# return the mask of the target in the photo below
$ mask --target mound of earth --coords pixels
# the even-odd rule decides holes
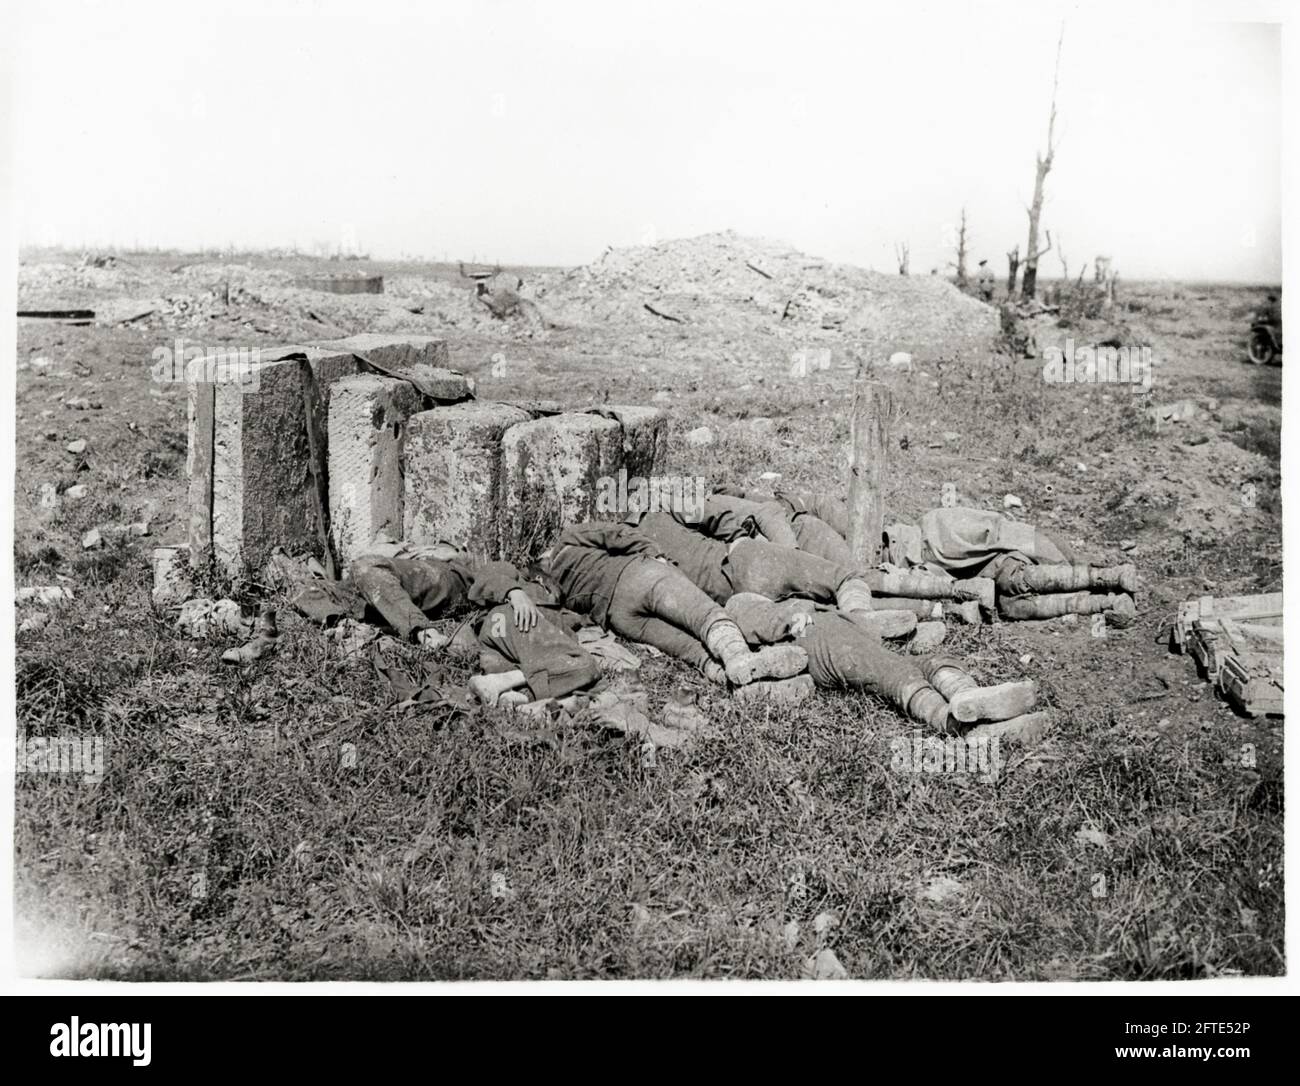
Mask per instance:
[[[997,311],[935,276],[909,277],[884,274],[807,255],[781,243],[724,232],[629,249],[610,249],[597,262],[565,272],[544,275],[531,282],[532,296],[549,319],[565,326],[675,323],[692,332],[728,334],[755,330],[802,339],[848,335],[868,350],[910,349],[942,343],[945,348],[987,347],[1000,330]]]

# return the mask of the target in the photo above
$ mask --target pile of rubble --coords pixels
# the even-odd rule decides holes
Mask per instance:
[[[725,232],[636,248],[609,250],[594,264],[537,278],[531,296],[551,320],[570,325],[677,324],[694,334],[756,331],[799,340],[848,336],[869,350],[941,343],[952,348],[987,345],[999,332],[998,312],[937,277],[888,275],[811,256],[779,243]]]

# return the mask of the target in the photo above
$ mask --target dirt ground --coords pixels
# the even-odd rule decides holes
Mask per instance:
[[[1117,321],[1156,358],[1154,388],[1044,382],[1041,360],[1015,359],[957,330],[910,339],[911,371],[882,365],[902,324],[855,323],[855,295],[819,306],[809,324],[775,332],[759,318],[706,327],[639,312],[543,326],[480,314],[456,267],[348,265],[390,277],[379,301],[298,291],[292,277],[341,271],[338,263],[252,255],[126,254],[115,268],[77,270],[73,254],[27,253],[20,278],[20,306],[77,305],[128,316],[132,300],[160,306],[131,324],[18,323],[16,584],[69,586],[76,597],[17,642],[18,721],[28,736],[93,735],[105,739],[106,775],[98,785],[37,773],[19,778],[16,825],[18,932],[32,974],[155,979],[797,977],[817,974],[829,949],[849,976],[866,978],[1169,979],[1283,973],[1282,721],[1237,716],[1164,641],[1179,600],[1281,589],[1280,370],[1246,363],[1245,334],[1264,287],[1122,282]],[[748,483],[773,470],[788,484],[844,489],[850,388],[857,364],[873,363],[896,396],[888,510],[902,520],[937,505],[948,482],[968,505],[1002,509],[1005,494],[1020,497],[1025,519],[1062,534],[1098,561],[1135,561],[1142,577],[1137,625],[1096,638],[1085,620],[950,628],[945,648],[963,655],[982,681],[1036,678],[1054,718],[1050,735],[1031,748],[1009,748],[995,781],[967,773],[901,774],[891,768],[891,741],[914,737],[913,727],[876,699],[819,693],[795,710],[746,712],[664,660],[646,659],[640,674],[655,709],[681,684],[699,692],[718,733],[645,767],[636,743],[575,731],[521,731],[496,711],[396,710],[389,687],[281,605],[284,648],[244,671],[217,663],[221,643],[187,642],[149,601],[151,548],[184,539],[185,389],[150,379],[152,351],[176,342],[255,347],[397,328],[442,335],[483,398],[664,404],[673,434],[669,469]],[[88,529],[148,520],[151,533],[83,551]],[[830,348],[830,368],[792,376],[791,358],[802,348]],[[1145,406],[1191,399],[1193,418],[1157,427]],[[1106,328],[1043,329],[1038,342],[1094,341]],[[717,439],[698,449],[679,439],[701,425]],[[468,674],[447,660],[449,682]]]

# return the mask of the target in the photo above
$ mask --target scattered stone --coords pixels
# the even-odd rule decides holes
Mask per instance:
[[[1028,666],[1035,658],[1031,653],[1027,653],[1019,656],[1019,661],[1022,666]]]
[[[706,426],[688,431],[685,436],[686,441],[690,446],[701,447],[711,445],[714,441],[714,436],[712,430]]]
[[[104,543],[103,534],[99,528],[94,528],[84,534],[81,541],[83,549],[89,550],[101,548]]]
[[[86,497],[89,489],[87,485],[83,484],[77,484],[64,491],[64,497],[70,500],[80,500]]]
[[[51,617],[47,612],[42,611],[31,615],[26,618],[18,625],[17,630],[19,634],[39,632],[47,626]]]
[[[936,876],[920,894],[921,898],[936,904],[941,904],[953,898],[962,896],[966,890],[960,882],[949,876]]]
[[[792,919],[784,927],[782,933],[783,940],[788,950],[793,951],[796,947],[798,943],[800,935],[800,926],[797,921]]]
[[[76,455],[81,455],[87,450],[87,441],[84,439],[77,439],[68,444],[66,447],[67,452]]]
[[[804,974],[814,980],[846,980],[849,975],[832,950],[828,948],[824,948],[804,962]]]
[[[1015,508],[1024,509],[1023,501],[1016,495],[1008,493],[1004,496],[1003,503],[1005,509],[1010,509]]]
[[[1120,541],[1120,549],[1127,551],[1133,551],[1137,546],[1137,541],[1133,539],[1125,539]]]
[[[889,365],[895,367],[901,367],[910,371],[913,363],[913,357],[909,352],[901,351],[892,353],[888,360]]]
[[[210,635],[217,636],[247,636],[252,632],[253,620],[244,618],[238,603],[230,599],[212,600],[208,598],[197,598],[185,602],[180,609],[177,624],[182,633],[191,638],[199,638]]]
[[[63,401],[65,407],[76,410],[98,410],[102,408],[102,404],[97,401],[92,401],[84,397],[73,397]]]
[[[652,396],[652,402],[660,404],[666,404],[671,402],[672,396],[670,392],[666,390],[659,390]]]
[[[819,935],[823,935],[834,928],[839,926],[839,919],[833,913],[827,912],[821,912],[814,918],[813,925],[814,932]]]
[[[174,546],[155,548],[152,553],[153,580],[152,599],[157,606],[164,606],[184,600],[192,592],[192,585],[186,573],[189,555],[187,547]]]
[[[131,536],[144,537],[150,535],[150,524],[146,521],[132,523],[128,526],[127,531]]]
[[[19,603],[37,603],[50,606],[75,599],[72,590],[64,586],[29,586],[15,590],[15,601]]]
[[[909,645],[909,652],[918,655],[934,652],[946,637],[946,625],[940,621],[927,621],[918,623],[913,637]]]

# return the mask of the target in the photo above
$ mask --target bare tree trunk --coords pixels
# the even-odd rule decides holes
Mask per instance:
[[[1044,197],[1044,182],[1052,166],[1055,148],[1054,135],[1056,115],[1056,102],[1059,79],[1059,65],[1064,28],[1063,24],[1058,39],[1046,151],[1036,155],[1036,171],[1033,198],[1028,210],[1029,224],[1028,241],[1021,297],[1028,299],[1035,296],[1038,260],[1047,250],[1039,251],[1038,246],[1039,227]],[[1052,244],[1048,233],[1048,249]]]
[[[1007,253],[1008,267],[1007,291],[1008,299],[1014,298],[1017,282],[1017,278],[1020,260],[1019,244]]]
[[[909,275],[909,266],[910,250],[907,243],[895,244],[895,251],[900,275],[905,276]]]

